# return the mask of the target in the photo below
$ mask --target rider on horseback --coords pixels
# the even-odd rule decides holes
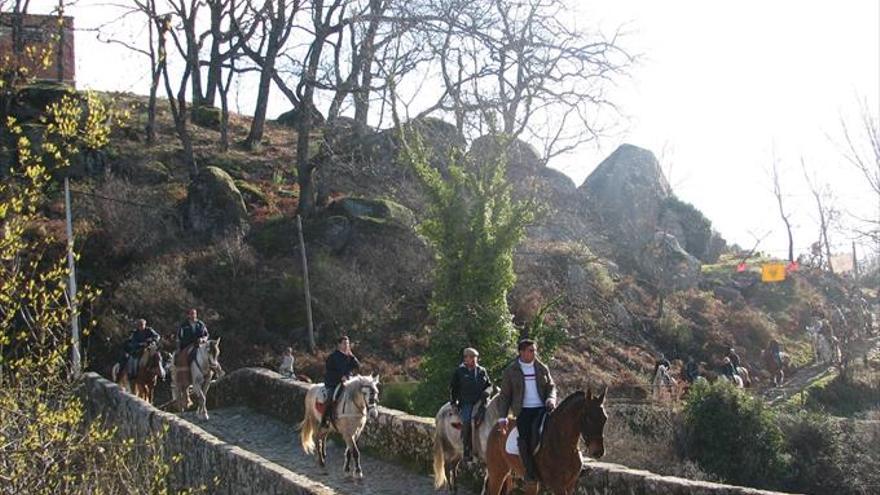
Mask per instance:
[[[348,336],[341,336],[337,341],[337,349],[327,357],[325,364],[325,373],[324,386],[326,390],[326,401],[321,423],[322,428],[327,427],[329,423],[333,420],[337,389],[341,383],[351,376],[353,372],[359,369],[360,364],[356,357],[352,354]]]
[[[737,372],[733,363],[729,357],[725,356],[723,359],[723,365],[721,371],[723,376],[732,382],[736,381]]]
[[[194,361],[199,341],[206,340],[210,337],[205,323],[197,318],[198,314],[196,309],[193,308],[188,311],[188,318],[179,327],[177,335],[179,347],[179,352],[183,352],[186,349],[191,346],[188,362]]]
[[[546,412],[552,411],[556,405],[556,386],[546,365],[537,359],[537,349],[535,341],[525,338],[518,343],[519,358],[510,365],[504,371],[499,399],[500,424],[506,425],[508,411],[512,411],[516,418],[519,437],[518,444],[520,455],[526,470],[525,481],[538,481],[534,457],[529,447],[531,438],[533,425],[536,419]]]
[[[147,321],[144,319],[138,319],[134,328],[129,338],[125,343],[123,357],[119,360],[120,370],[125,369],[130,379],[136,377],[138,363],[145,349],[152,343],[158,343],[161,337],[153,328],[147,326]]]
[[[463,461],[470,462],[472,455],[472,443],[473,433],[472,422],[474,410],[476,405],[487,400],[491,391],[492,383],[485,368],[477,364],[479,354],[477,350],[472,348],[466,348],[463,352],[463,363],[456,368],[451,381],[450,388],[452,406],[458,410],[461,420],[461,436],[463,443]]]
[[[669,370],[671,366],[670,360],[666,359],[664,354],[660,353],[655,363],[655,367],[651,376],[652,378],[656,376],[658,370],[661,365],[665,366]]]
[[[735,374],[739,374],[737,370],[741,367],[741,361],[738,355],[733,347],[730,347],[726,355],[729,359],[733,367]]]

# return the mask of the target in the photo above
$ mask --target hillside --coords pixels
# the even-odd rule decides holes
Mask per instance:
[[[807,344],[802,328],[811,310],[829,310],[832,298],[842,300],[849,289],[839,280],[806,268],[776,286],[735,279],[736,252],[719,256],[725,245],[702,214],[674,197],[650,152],[628,145],[613,153],[580,188],[560,172],[543,166],[528,145],[520,143],[509,153],[509,175],[518,196],[536,198],[543,207],[516,256],[517,285],[508,298],[517,325],[528,321],[541,306],[561,295],[562,301],[548,318],[566,327],[572,340],[553,362],[559,381],[566,390],[592,383],[609,384],[623,395],[643,396],[655,355],[681,359],[693,355],[713,371],[727,347],[736,345],[747,364],[760,370],[759,354],[771,338],[779,338],[801,363]],[[198,307],[214,335],[223,336],[226,366],[273,365],[284,346],[293,345],[303,372],[319,377],[321,357],[304,353],[305,329],[302,278],[294,218],[298,191],[292,174],[294,131],[272,122],[260,150],[219,152],[217,130],[193,125],[195,149],[201,168],[216,167],[227,174],[211,183],[233,196],[225,205],[192,206],[196,198],[214,192],[194,192],[181,158],[167,109],[160,109],[159,143],[149,148],[141,141],[145,101],[140,97],[113,95],[132,108],[133,120],[118,132],[99,170],[75,170],[74,216],[82,282],[100,286],[105,296],[87,312],[99,325],[85,343],[92,367],[99,370],[112,360],[133,319],[143,316],[169,340],[186,307]],[[425,205],[413,173],[394,161],[397,147],[393,132],[361,129],[344,119],[312,136],[323,157],[318,170],[320,212],[304,223],[319,348],[327,350],[336,334],[348,333],[370,370],[404,379],[418,379],[419,357],[428,339],[431,253],[413,229]],[[467,146],[450,125],[434,118],[417,123],[432,151],[434,165],[441,168],[453,148]],[[231,116],[231,142],[238,143],[246,133],[247,117]],[[476,158],[496,156],[489,140],[477,140],[467,153]],[[676,243],[663,238],[659,250],[648,250],[654,230],[676,236]],[[49,228],[60,229],[61,204],[52,208]],[[665,295],[663,317],[657,317],[660,292]],[[245,206],[239,213],[234,206],[239,193]]]

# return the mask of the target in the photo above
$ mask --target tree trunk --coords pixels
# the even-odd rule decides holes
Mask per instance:
[[[261,69],[256,105],[248,136],[245,141],[245,147],[251,150],[256,148],[262,140],[264,129],[269,96],[271,89],[272,75],[274,72],[275,61],[277,56],[277,47],[270,47],[263,61],[263,66]]]

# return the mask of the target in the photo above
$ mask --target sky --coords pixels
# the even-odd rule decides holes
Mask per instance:
[[[801,158],[817,183],[830,189],[847,225],[855,224],[857,217],[877,216],[877,199],[843,156],[842,122],[858,130],[863,108],[880,120],[880,0],[745,0],[729,1],[681,0],[607,0],[575,3],[572,13],[580,27],[610,33],[622,26],[621,46],[640,57],[627,78],[619,80],[611,95],[622,111],[617,131],[598,142],[549,162],[580,185],[588,174],[620,144],[629,143],[655,152],[677,196],[699,208],[725,238],[749,249],[762,237],[758,249],[783,258],[787,253],[787,239],[771,190],[768,170],[774,156],[782,173],[786,207],[791,211],[797,253],[804,252],[818,237],[816,208],[802,175]],[[141,56],[99,41],[89,29],[109,20],[114,13],[104,0],[82,0],[68,12],[76,17],[77,85],[82,89],[147,92],[148,73]],[[835,252],[850,252],[850,232],[833,232],[832,245]],[[250,113],[251,89],[241,86],[236,97],[241,113]],[[270,118],[290,108],[277,90],[270,103]],[[37,10],[51,6],[56,0],[36,0]],[[139,28],[131,24],[128,33],[137,36]]]

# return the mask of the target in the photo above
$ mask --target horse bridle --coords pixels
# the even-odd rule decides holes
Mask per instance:
[[[361,389],[362,394],[367,398],[367,410],[370,411],[376,409],[378,405],[377,393],[374,395],[372,386],[362,386]]]

